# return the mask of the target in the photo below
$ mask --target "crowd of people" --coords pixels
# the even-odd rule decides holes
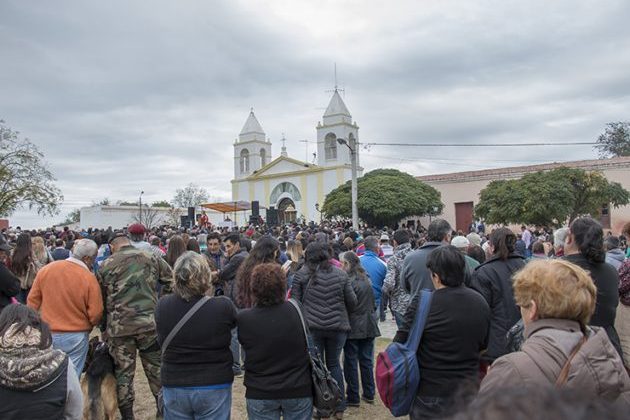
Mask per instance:
[[[464,418],[472,406],[500,413],[502,407],[487,408],[508,396],[525,400],[545,388],[561,402],[575,397],[563,393],[578,392],[613,419],[617,408],[630,409],[630,258],[630,222],[621,236],[605,235],[600,223],[586,216],[554,231],[498,227],[487,233],[483,222],[472,224],[468,232],[455,232],[447,221],[435,218],[426,229],[352,228],[342,223],[296,224],[276,227],[248,226],[234,230],[201,226],[188,229],[164,226],[148,229],[137,222],[122,229],[3,231],[0,239],[0,385],[0,418],[82,418],[85,404],[79,381],[85,369],[90,337],[98,328],[113,360],[118,408],[123,420],[134,418],[134,378],[139,357],[158,411],[167,419],[230,419],[233,379],[244,376],[247,416],[251,419],[279,419],[342,418],[346,409],[377,401],[374,375],[375,339],[380,336],[379,323],[389,315],[398,328],[393,341],[405,342],[415,320],[421,290],[432,290],[431,304],[417,355],[422,375],[409,418]],[[310,337],[343,395],[333,412],[319,412],[314,405],[310,358],[299,312],[289,299],[295,301],[304,317]]]

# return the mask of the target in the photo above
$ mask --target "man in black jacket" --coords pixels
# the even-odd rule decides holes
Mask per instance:
[[[450,243],[452,229],[449,223],[442,219],[434,219],[428,227],[427,237],[428,241],[418,249],[412,252],[405,257],[402,268],[400,278],[405,289],[411,295],[417,294],[420,290],[425,289],[434,290],[430,273],[426,266],[426,262],[429,254],[437,247]]]
[[[20,291],[20,280],[6,267],[5,262],[11,249],[2,234],[0,234],[0,312],[8,305],[11,303],[11,298],[16,296]]]
[[[232,233],[225,238],[224,243],[228,259],[227,263],[223,269],[218,272],[218,282],[216,294],[222,294],[230,298],[235,305],[237,292],[236,285],[236,275],[240,266],[248,255],[247,251],[241,248],[240,237],[238,233]],[[233,370],[235,376],[242,376],[240,345],[238,341],[238,336],[237,327],[232,330],[231,350],[233,357]]]
[[[69,258],[70,254],[69,250],[65,248],[64,241],[61,239],[56,239],[55,244],[55,248],[51,253],[51,255],[55,261],[62,260]]]

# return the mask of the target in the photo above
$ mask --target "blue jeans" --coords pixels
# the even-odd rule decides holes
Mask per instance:
[[[231,331],[232,336],[231,338],[230,349],[232,353],[233,361],[233,374],[239,374],[242,372],[241,363],[241,348],[240,344],[238,340],[238,329],[234,327]]]
[[[54,349],[58,349],[66,353],[73,365],[78,376],[82,373],[86,358],[89,344],[88,339],[88,332],[69,332],[67,333],[52,333],[53,347]]]
[[[247,411],[249,420],[280,420],[281,416],[285,420],[310,420],[312,415],[313,408],[312,403],[312,398],[296,398],[294,399],[263,400],[247,399]]]
[[[368,338],[364,339],[348,339],[344,347],[344,374],[347,385],[347,402],[359,403],[359,368],[361,375],[361,383],[364,398],[372,400],[375,395],[375,385],[373,373],[373,364],[374,338]]]
[[[421,396],[417,395],[414,400],[410,414],[410,420],[415,420],[444,418],[446,413],[444,412],[448,409],[447,398]]]
[[[230,419],[232,395],[231,383],[228,387],[221,389],[210,389],[207,387],[163,387],[164,415],[164,420],[186,420],[190,419],[201,420],[217,420]]]
[[[344,387],[344,382],[343,373],[340,362],[340,356],[346,341],[347,333],[340,331],[334,331],[312,330],[311,335],[315,344],[332,376],[338,384],[341,391],[342,399],[340,406],[337,407],[336,412],[341,412],[345,411],[346,405]]]

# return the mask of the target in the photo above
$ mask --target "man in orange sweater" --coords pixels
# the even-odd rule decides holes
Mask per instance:
[[[72,252],[72,257],[65,260],[52,262],[38,271],[27,301],[28,306],[40,312],[42,317],[49,325],[52,332],[53,342],[53,347],[67,353],[78,375],[82,372],[88,349],[88,336],[93,327],[100,322],[103,312],[103,301],[100,287],[94,275],[90,270],[97,254],[97,244],[93,241],[86,238],[75,242]]]

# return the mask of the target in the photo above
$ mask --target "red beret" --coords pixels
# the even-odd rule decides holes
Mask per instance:
[[[138,223],[134,223],[130,225],[127,230],[129,234],[142,234],[146,232],[145,228],[142,224]]]

